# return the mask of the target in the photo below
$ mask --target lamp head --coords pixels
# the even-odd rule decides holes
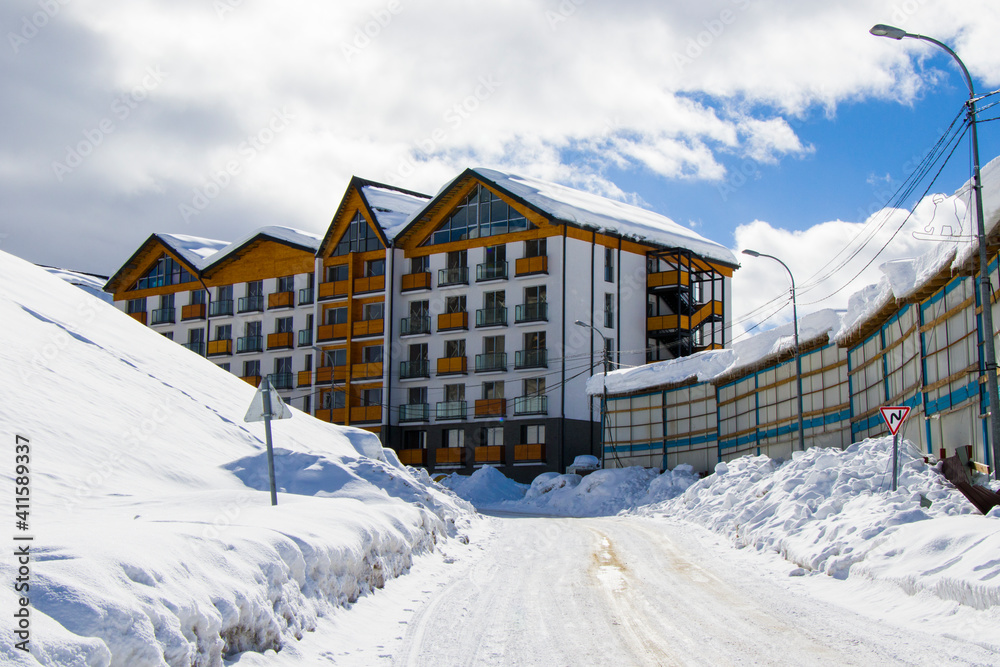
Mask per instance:
[[[749,249],[744,249],[741,253],[752,257],[759,257],[760,253],[756,251]]]
[[[574,322],[575,325],[589,328],[590,325],[578,319]]]
[[[873,35],[899,40],[909,35],[906,31],[899,28],[883,24],[877,24],[871,28],[869,32]]]

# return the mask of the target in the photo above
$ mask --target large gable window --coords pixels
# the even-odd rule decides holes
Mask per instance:
[[[485,187],[477,184],[470,194],[462,201],[451,215],[422,245],[435,245],[475,238],[494,236],[531,229],[535,228],[525,217]]]
[[[171,257],[162,253],[152,268],[136,282],[132,289],[139,290],[193,282],[197,279]]]
[[[382,249],[384,246],[375,231],[370,226],[358,210],[331,256],[342,256],[352,252],[364,252]]]

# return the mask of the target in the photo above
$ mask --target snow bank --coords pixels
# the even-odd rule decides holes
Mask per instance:
[[[244,651],[277,649],[314,628],[318,617],[347,604],[408,570],[413,557],[466,528],[472,508],[384,454],[370,434],[325,424],[294,409],[292,418],[273,423],[279,506],[270,507],[262,424],[242,422],[255,388],[40,268],[0,252],[0,322],[0,364],[8,373],[0,388],[0,422],[7,425],[4,436],[12,449],[16,432],[30,440],[31,628],[30,654],[16,649],[11,623],[0,624],[0,663],[24,665],[222,665],[223,658]],[[13,582],[17,565],[10,550],[0,562],[0,579]],[[3,487],[13,489],[13,464],[0,469]],[[0,599],[11,610],[16,604],[8,585]],[[13,492],[0,500],[13,515]]]
[[[508,478],[495,468],[491,466],[484,466],[469,476],[464,476],[457,474],[450,475],[441,481],[442,485],[456,493],[461,498],[478,507],[492,506],[507,501],[519,500],[524,497],[527,485],[517,483]]]

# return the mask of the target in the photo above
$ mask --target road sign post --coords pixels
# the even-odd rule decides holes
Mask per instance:
[[[290,411],[276,392],[270,382],[269,378],[265,377],[262,381],[245,417],[245,422],[263,421],[265,429],[265,438],[271,505],[277,506],[276,483],[274,465],[271,429],[270,423],[272,419],[286,419],[292,416]]]
[[[881,414],[893,437],[893,448],[892,453],[893,461],[892,470],[893,468],[891,490],[896,492],[898,484],[898,435],[902,425],[910,411],[910,407],[904,406],[889,406],[880,408]]]

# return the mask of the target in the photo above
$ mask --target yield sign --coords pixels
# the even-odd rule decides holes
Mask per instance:
[[[257,422],[269,419],[277,420],[291,418],[292,414],[270,382],[269,378],[265,377],[261,382],[257,392],[252,400],[251,404],[245,417],[245,422]]]
[[[910,411],[910,407],[902,406],[891,406],[889,407],[881,407],[880,412],[892,435],[895,437]]]

